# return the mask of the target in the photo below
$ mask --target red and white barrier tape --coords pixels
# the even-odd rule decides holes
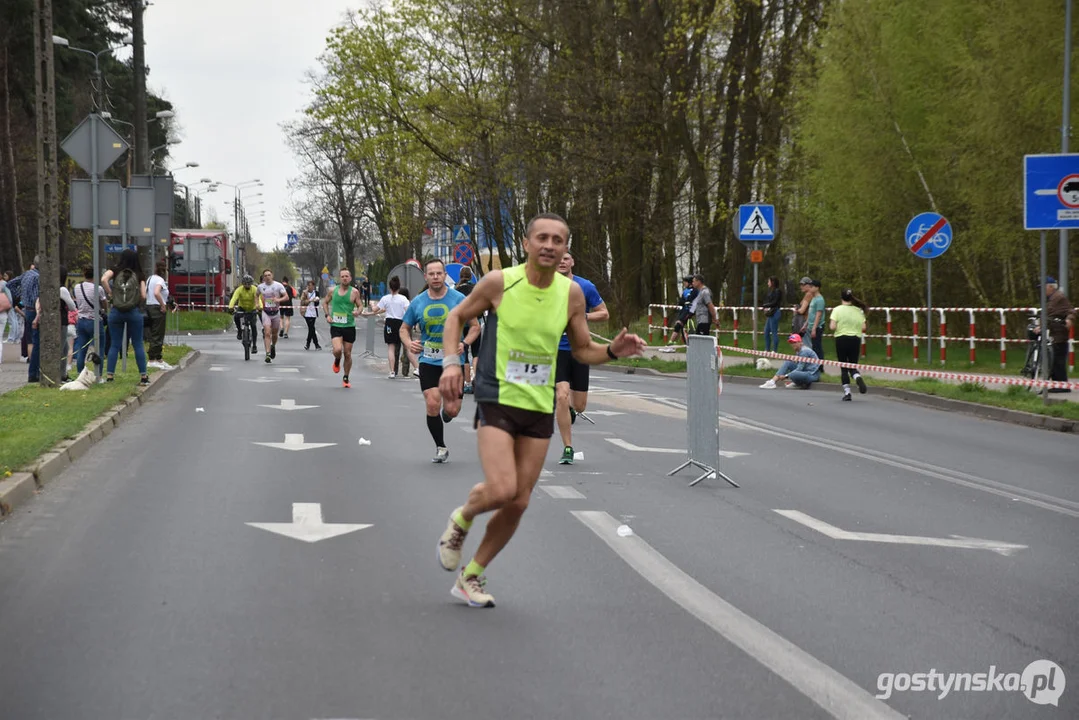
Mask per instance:
[[[742,348],[719,345],[719,349],[738,353],[782,360],[792,360],[871,372],[895,374],[920,377],[955,380],[980,383],[984,385],[993,384],[1022,386],[1057,389],[1079,390],[1079,383],[1073,382],[1050,381],[986,375],[889,367],[863,364],[842,363],[837,361],[802,358],[794,355],[763,351],[756,351]]]

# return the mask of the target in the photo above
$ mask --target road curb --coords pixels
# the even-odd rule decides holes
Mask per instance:
[[[36,480],[31,473],[19,472],[8,478],[0,479],[0,516],[8,516],[14,508],[25,503],[34,496],[37,490]]]
[[[934,409],[962,413],[986,419],[1039,429],[1068,433],[1079,433],[1079,421],[953,399],[941,397],[904,389],[870,385],[874,395]],[[661,377],[686,378],[686,373],[665,373],[649,368],[606,365],[604,370],[629,374],[638,374]],[[762,382],[760,378],[724,375],[723,382],[744,385],[758,385]],[[816,384],[807,391],[812,392],[834,391],[839,386]]]
[[[56,478],[71,464],[86,453],[92,446],[106,437],[141,405],[152,397],[173,376],[190,365],[200,354],[200,350],[193,350],[182,358],[174,370],[153,375],[149,386],[136,389],[136,394],[107,410],[90,422],[73,438],[63,440],[38,458],[27,465],[28,470],[15,473],[9,478],[0,480],[0,517],[6,517],[34,496],[35,492]]]

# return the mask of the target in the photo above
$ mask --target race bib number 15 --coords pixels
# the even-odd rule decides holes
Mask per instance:
[[[510,383],[543,386],[549,384],[551,369],[551,356],[525,353],[520,351],[510,350],[506,367],[506,381]]]

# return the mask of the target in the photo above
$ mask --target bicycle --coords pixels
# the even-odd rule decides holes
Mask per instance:
[[[237,312],[243,314],[241,339],[244,349],[245,361],[249,361],[252,353],[255,347],[256,339],[256,333],[254,328],[256,311],[245,311],[237,308]]]
[[[1041,354],[1041,335],[1039,327],[1040,317],[1036,314],[1032,314],[1028,320],[1027,333],[1029,341],[1024,365],[1019,374],[1034,380],[1040,379],[1045,380],[1049,378],[1049,374],[1045,368],[1052,368],[1054,347],[1051,342],[1047,347],[1047,355],[1044,363]],[[1040,389],[1031,387],[1031,392],[1041,392]]]

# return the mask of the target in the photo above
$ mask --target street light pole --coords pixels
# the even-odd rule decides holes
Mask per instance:
[[[124,46],[123,45],[105,49],[96,53],[83,49],[71,47],[68,40],[53,35],[53,44],[94,57],[94,98],[96,107],[89,115],[91,134],[91,170],[92,238],[92,260],[95,286],[99,282],[102,274],[101,261],[99,202],[101,168],[99,164],[98,141],[98,131],[101,120],[100,113],[104,107],[104,93],[103,82],[100,66],[100,56]],[[100,313],[94,313],[94,327],[93,344],[95,353],[100,357],[102,349],[100,345],[101,322]],[[130,38],[127,38],[124,45],[130,44]],[[100,305],[100,298],[96,303]]]

